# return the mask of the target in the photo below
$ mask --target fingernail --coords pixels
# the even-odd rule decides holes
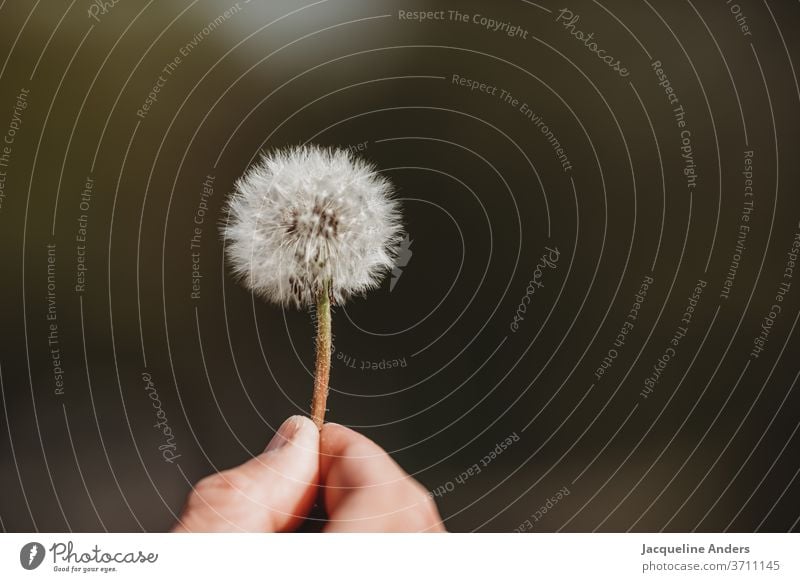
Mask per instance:
[[[301,423],[298,416],[293,416],[284,421],[269,443],[264,452],[268,452],[280,449],[289,444],[298,432],[301,426]]]

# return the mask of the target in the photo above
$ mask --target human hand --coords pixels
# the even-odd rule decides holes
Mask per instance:
[[[381,447],[362,435],[341,425],[327,424],[319,432],[309,418],[294,415],[283,423],[263,453],[239,466],[201,479],[190,494],[183,512],[173,532],[224,532],[235,531],[270,532],[292,531],[298,528],[309,513],[320,488],[328,519],[322,531],[329,532],[390,532],[445,531],[433,499],[424,488],[404,471]]]

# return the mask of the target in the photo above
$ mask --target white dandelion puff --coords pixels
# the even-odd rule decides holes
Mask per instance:
[[[327,285],[331,300],[338,304],[378,286],[384,275],[392,270],[403,235],[398,204],[392,197],[393,187],[372,165],[356,158],[348,151],[306,146],[285,149],[266,155],[236,183],[236,191],[228,202],[229,220],[224,229],[227,245],[227,256],[234,272],[247,287],[270,301],[286,306],[311,307]]]
[[[235,191],[228,202],[228,222],[223,226],[227,257],[234,273],[256,294],[284,306],[317,307],[316,367],[311,411],[314,422],[321,428],[326,410],[331,353],[331,301],[338,304],[378,286],[385,275],[394,268],[403,237],[399,205],[393,198],[393,187],[372,165],[354,157],[349,151],[308,146],[279,150],[265,156],[237,181]]]

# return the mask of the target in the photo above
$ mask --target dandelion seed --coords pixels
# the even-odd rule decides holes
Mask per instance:
[[[378,286],[385,275],[393,269],[403,235],[399,205],[392,197],[394,187],[371,166],[345,150],[303,146],[279,150],[265,156],[236,183],[236,190],[228,201],[229,219],[223,229],[227,242],[226,255],[234,273],[253,293],[280,305],[317,309],[317,360],[311,418],[321,427],[325,412],[330,364],[331,336],[330,303],[339,304]]]

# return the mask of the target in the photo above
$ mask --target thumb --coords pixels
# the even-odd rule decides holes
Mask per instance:
[[[198,482],[189,495],[184,510],[173,530],[177,532],[216,532],[235,531],[272,532],[290,530],[301,524],[315,500],[318,475],[319,432],[311,420],[302,416],[292,416],[282,424],[264,452],[239,466],[207,477]]]

